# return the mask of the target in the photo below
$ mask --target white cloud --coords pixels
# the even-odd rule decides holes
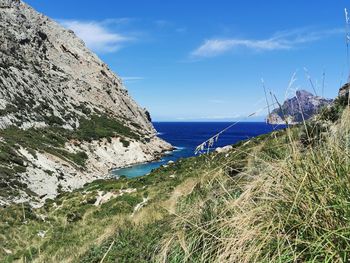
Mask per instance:
[[[106,53],[118,51],[125,43],[134,40],[133,38],[124,35],[119,33],[114,32],[107,27],[111,22],[111,20],[99,22],[95,21],[64,20],[59,20],[57,21],[67,28],[73,30],[77,36],[81,38],[89,48],[97,52]]]
[[[122,79],[126,81],[133,80],[143,80],[144,78],[143,77],[131,76],[129,77],[122,77]]]
[[[125,82],[133,82],[145,79],[143,77],[133,76],[128,76],[126,77],[121,77],[121,79]]]
[[[312,42],[329,37],[333,35],[339,34],[344,31],[341,29],[337,29],[316,31],[312,31],[309,29],[305,28],[290,31],[276,32],[272,37],[265,39],[258,40],[250,39],[237,39],[233,38],[229,39],[213,39],[205,40],[203,44],[193,51],[191,54],[192,57],[210,57],[217,56],[235,49],[240,47],[256,51],[288,50],[296,47],[304,43]]]

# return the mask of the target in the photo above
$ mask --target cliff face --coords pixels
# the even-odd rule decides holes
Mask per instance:
[[[88,50],[82,41],[75,36],[73,32],[63,28],[55,22],[33,10],[25,4],[17,0],[1,0],[0,15],[1,22],[0,27],[1,38],[0,49],[0,82],[1,86],[0,95],[0,107],[5,113],[0,118],[0,125],[4,127],[19,123],[22,127],[43,126],[50,124],[50,118],[66,128],[75,128],[79,123],[79,118],[88,116],[93,113],[101,112],[108,113],[110,116],[125,120],[126,123],[135,122],[141,126],[140,132],[147,134],[154,133],[153,127],[147,118],[145,111],[138,106],[129,96],[120,79],[95,55]]]
[[[10,200],[22,200],[34,196],[37,200],[55,196],[59,190],[69,190],[78,187],[91,180],[105,176],[111,168],[155,159],[164,151],[170,149],[170,145],[158,138],[150,120],[149,112],[139,107],[129,95],[122,82],[97,56],[87,49],[83,41],[77,38],[73,31],[67,30],[45,16],[37,12],[20,0],[0,0],[0,130],[0,186],[7,189],[0,199],[4,204]]]
[[[298,123],[303,121],[303,116],[305,120],[306,120],[317,114],[320,109],[331,104],[333,100],[320,97],[319,96],[315,96],[311,93],[304,90],[298,90],[295,97],[286,100],[281,107],[282,108],[277,108],[272,111],[267,117],[267,122],[271,124],[285,124],[287,120],[287,122],[291,124],[294,123]]]

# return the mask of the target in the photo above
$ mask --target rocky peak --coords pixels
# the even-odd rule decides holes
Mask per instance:
[[[340,97],[345,96],[347,96],[349,93],[350,87],[350,83],[345,83],[339,90],[338,96]]]
[[[82,119],[89,119],[93,115],[107,115],[112,118],[117,118],[126,126],[135,129],[132,123],[136,123],[140,133],[149,134],[156,134],[145,110],[138,106],[128,94],[120,78],[113,73],[106,64],[102,61],[86,47],[83,41],[76,37],[72,31],[64,28],[44,15],[40,14],[21,1],[17,0],[0,0],[0,32],[1,36],[0,49],[0,127],[5,128],[14,125],[24,128],[36,126],[47,126],[53,123],[72,130],[78,126]]]
[[[299,98],[307,98],[315,96],[311,93],[305,90],[297,90],[296,92],[296,96]]]
[[[297,90],[295,96],[291,98],[286,100],[281,107],[282,108],[277,108],[272,111],[267,117],[267,122],[273,124],[282,124],[286,122],[286,120],[290,123],[295,123],[302,122],[304,117],[305,121],[310,118],[314,115],[318,113],[321,108],[326,106],[332,103],[332,99],[326,99],[319,96],[316,96],[309,92],[305,90]]]
[[[85,46],[84,42],[75,36],[74,32],[66,29],[33,9],[20,0],[0,0],[0,173],[0,205],[31,200],[41,204],[47,198],[53,198],[61,191],[68,191],[82,186],[87,182],[108,176],[111,169],[157,159],[167,150],[172,149],[171,145],[158,138],[152,124],[149,112],[138,105],[129,95],[120,78],[103,62]]]

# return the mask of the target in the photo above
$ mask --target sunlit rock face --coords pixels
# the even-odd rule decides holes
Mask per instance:
[[[309,92],[304,90],[299,90],[296,92],[296,96],[286,100],[281,106],[273,110],[267,117],[267,122],[273,124],[284,124],[287,122],[290,124],[294,123],[298,123],[308,119],[318,113],[320,109],[331,104],[333,100],[331,99],[326,99],[320,96],[316,96]]]
[[[59,185],[61,190],[70,190],[81,186],[85,183],[108,175],[110,169],[159,158],[162,152],[171,149],[170,145],[157,137],[148,111],[140,107],[129,95],[120,78],[103,62],[85,46],[84,42],[75,35],[73,31],[64,28],[54,21],[39,13],[20,0],[0,0],[0,130],[15,127],[25,130],[33,128],[42,129],[52,127],[73,132],[81,126],[82,121],[86,122],[95,116],[101,116],[109,120],[114,120],[137,137],[123,138],[117,134],[113,138],[94,140],[67,142],[62,149],[73,154],[81,152],[86,153],[86,167],[80,167],[58,156],[53,152],[37,151],[20,146],[13,149],[16,155],[25,160],[23,171],[17,173],[12,177],[24,184],[10,185],[7,177],[0,173],[0,183],[11,188],[24,187],[44,198],[52,198],[57,194]],[[28,191],[17,194],[17,200],[22,201],[27,198]],[[2,169],[12,169],[12,162],[0,163]],[[0,146],[7,143],[0,135]],[[7,203],[10,199],[2,199],[2,203]]]

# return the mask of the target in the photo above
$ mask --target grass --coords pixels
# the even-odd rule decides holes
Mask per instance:
[[[106,240],[100,245],[93,245],[88,252],[81,258],[80,262],[85,263],[100,262],[105,255],[104,262],[114,262],[118,259],[118,262],[151,262],[154,253],[154,249],[157,245],[158,241],[164,234],[170,230],[169,222],[172,220],[166,217],[161,220],[142,226],[128,222],[123,228],[110,238]],[[107,250],[109,254],[106,254]]]
[[[323,139],[320,143],[305,147],[299,140],[297,128],[287,131],[286,136],[265,142],[258,152],[254,153],[244,172],[232,178],[221,172],[211,174],[196,190],[193,194],[185,198],[179,205],[178,215],[172,224],[172,229],[162,243],[160,253],[156,260],[160,262],[348,262],[350,258],[350,226],[348,218],[350,217],[350,182],[349,137],[350,117],[349,110],[345,110],[332,129],[327,131],[327,139]]]
[[[103,262],[148,262],[154,255],[160,240],[165,237],[175,217],[173,213],[179,200],[193,191],[201,181],[204,172],[214,169],[222,169],[222,164],[228,161],[224,154],[214,154],[181,160],[166,167],[159,168],[147,176],[131,179],[122,178],[118,180],[98,180],[84,187],[71,193],[62,193],[56,200],[48,200],[44,207],[37,209],[27,207],[24,211],[20,205],[1,208],[0,231],[0,242],[6,250],[11,250],[11,255],[0,249],[0,260],[6,262],[12,262],[17,260],[39,262],[99,262],[111,247]],[[113,198],[98,207],[94,206],[98,191],[106,193],[117,193],[121,189],[136,189],[136,191]],[[245,164],[246,154],[232,154],[229,159],[237,166]],[[246,145],[240,144],[234,148],[248,149],[269,138],[269,136],[262,136]],[[149,198],[146,204],[139,212],[134,213],[134,209],[145,197]],[[45,231],[45,238],[37,236],[40,231]]]
[[[350,179],[349,141],[350,111],[339,107],[334,111],[338,117],[331,120],[325,115],[302,125],[260,136],[237,144],[228,153],[212,153],[182,160],[170,165],[157,169],[147,176],[132,179],[122,178],[118,180],[99,180],[71,193],[62,193],[56,200],[48,200],[44,207],[37,209],[19,205],[0,209],[0,241],[6,250],[0,251],[0,259],[5,262],[21,261],[44,262],[118,262],[343,262],[349,261],[350,245]],[[121,196],[116,196],[99,206],[94,206],[99,193],[117,193],[122,189],[136,189]],[[142,202],[146,196],[148,201],[138,212],[133,211]],[[37,235],[42,231],[46,232],[44,238]],[[312,143],[305,143],[305,136]],[[324,129],[315,129],[318,124]]]

